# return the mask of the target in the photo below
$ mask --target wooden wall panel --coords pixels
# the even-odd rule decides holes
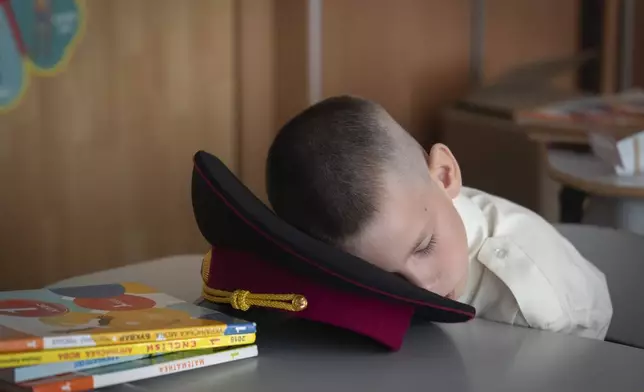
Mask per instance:
[[[243,181],[262,201],[267,202],[265,187],[265,166],[267,153],[271,143],[279,128],[293,116],[308,105],[307,54],[307,2],[302,0],[240,0],[235,3],[237,20],[236,39],[238,75],[238,102],[240,174]]]
[[[440,106],[452,101],[465,92],[468,84],[469,16],[469,2],[465,0],[446,1],[442,0],[325,0],[323,6],[323,77],[323,95],[327,96],[347,93],[360,95],[378,101],[407,129],[420,140],[425,142],[431,139],[430,128],[435,128]]]
[[[275,89],[276,115],[275,120],[278,128],[299,112],[306,108],[309,104],[308,97],[308,76],[307,71],[308,61],[307,57],[308,49],[307,35],[308,23],[308,0],[275,0],[274,14],[275,26]]]
[[[578,26],[579,0],[541,0],[537,1],[513,0],[487,0],[485,10],[486,19],[485,40],[484,47],[485,53],[483,74],[485,82],[489,83],[514,67],[541,60],[554,59],[573,55],[578,52]]]
[[[604,94],[612,94],[618,91],[619,87],[620,48],[620,32],[621,28],[620,17],[620,9],[622,6],[622,1],[618,0],[603,0],[602,32],[600,64],[600,92]]]
[[[0,259],[2,266],[0,289],[36,287],[70,276],[169,254],[203,251],[205,245],[194,222],[190,202],[191,155],[199,149],[211,150],[237,171],[233,43],[233,0],[192,0],[188,2],[169,0],[92,0],[87,2],[88,19],[86,32],[65,72],[52,78],[34,78],[24,100],[18,108],[0,118]]]
[[[644,2],[640,1],[635,1],[635,8],[634,29],[633,46],[634,50],[633,57],[633,85],[637,87],[644,88]]]
[[[323,20],[323,84],[325,96],[346,93],[362,95],[380,102],[415,136],[423,142],[432,141],[430,128],[436,131],[440,108],[468,92],[468,81],[470,2],[463,0],[448,1],[434,0],[325,0]],[[487,0],[485,10],[486,21],[483,70],[484,82],[490,82],[513,67],[534,61],[570,55],[576,52],[578,1],[545,0],[541,1]]]
[[[302,0],[239,0],[235,2],[237,26],[236,31],[238,105],[239,133],[240,175],[244,183],[264,202],[268,202],[265,187],[265,166],[267,153],[271,143],[279,128],[293,116],[308,105],[307,54],[307,2]]]
[[[239,0],[235,2],[237,23],[236,38],[238,77],[238,100],[240,175],[244,182],[255,195],[265,202],[267,201],[265,186],[265,165],[267,152],[277,129],[276,118],[277,103],[275,82],[276,64],[275,2],[271,0]]]

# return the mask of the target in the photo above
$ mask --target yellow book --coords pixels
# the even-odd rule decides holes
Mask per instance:
[[[60,362],[97,359],[101,358],[166,353],[221,347],[245,345],[254,343],[256,339],[255,333],[248,334],[238,334],[156,342],[118,345],[99,347],[66,349],[20,352],[4,353],[0,354],[0,368],[10,368]]]

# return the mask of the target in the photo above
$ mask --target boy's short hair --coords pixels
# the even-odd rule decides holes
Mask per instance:
[[[266,174],[268,198],[276,214],[289,223],[306,233],[329,244],[341,246],[353,235],[358,233],[377,210],[377,199],[382,184],[383,166],[391,155],[391,141],[381,121],[384,110],[377,104],[365,99],[349,96],[340,96],[326,99],[308,108],[292,119],[281,128],[271,146],[267,160]]]

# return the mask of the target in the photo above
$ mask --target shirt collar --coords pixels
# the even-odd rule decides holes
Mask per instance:
[[[476,255],[484,243],[485,239],[489,237],[489,228],[486,217],[481,209],[465,194],[462,192],[453,200],[453,204],[459,215],[465,227],[467,237],[470,261],[477,256]]]
[[[463,222],[465,228],[468,244],[468,257],[469,261],[468,278],[463,295],[458,300],[459,302],[471,304],[483,273],[483,265],[477,259],[477,254],[487,238],[489,237],[489,227],[483,211],[466,195],[462,193],[453,200],[453,204]]]

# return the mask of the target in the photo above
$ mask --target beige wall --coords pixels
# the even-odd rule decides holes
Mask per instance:
[[[303,0],[88,0],[88,29],[66,71],[56,77],[34,79],[21,105],[13,111],[0,117],[0,257],[1,262],[0,289],[37,287],[62,278],[169,254],[203,251],[205,246],[192,217],[189,188],[192,153],[203,148],[221,157],[259,197],[264,198],[264,157],[277,128],[307,104],[307,2]],[[419,140],[430,141],[428,129],[436,127],[440,107],[450,103],[467,90],[469,0],[323,0],[323,95],[354,93],[381,101]],[[486,77],[491,78],[516,63],[573,52],[577,19],[575,2],[488,0],[488,21]],[[518,11],[524,21],[517,21],[507,9]],[[538,26],[547,30],[545,35],[534,34]]]

